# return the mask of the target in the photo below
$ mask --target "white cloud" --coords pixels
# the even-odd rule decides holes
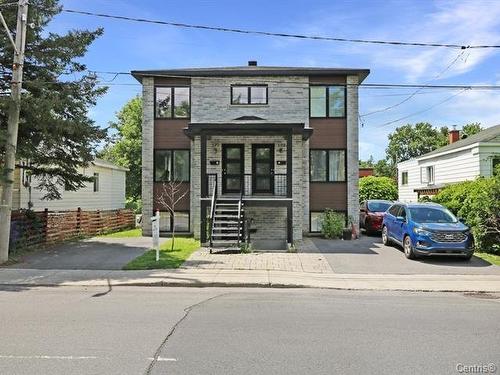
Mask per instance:
[[[408,25],[406,31],[398,35],[398,40],[459,44],[467,45],[488,44],[497,44],[500,40],[500,3],[494,2],[487,4],[473,1],[467,2],[447,1],[437,3],[438,9],[422,20],[418,18],[412,25]],[[374,61],[377,65],[393,67],[405,74],[408,81],[415,81],[423,78],[431,79],[444,70],[462,51],[457,49],[441,48],[432,48],[426,49],[409,47],[405,49],[397,47],[389,49],[378,48],[374,55]],[[471,70],[487,58],[498,52],[494,49],[470,49],[465,52],[441,78],[449,77],[461,74]]]

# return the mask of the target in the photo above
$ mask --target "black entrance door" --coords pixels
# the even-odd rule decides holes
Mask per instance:
[[[240,144],[222,144],[222,193],[239,193],[241,190],[243,180],[244,166],[244,145]]]
[[[254,144],[252,147],[252,169],[253,175],[252,182],[253,192],[258,193],[273,193],[274,183],[274,144]]]

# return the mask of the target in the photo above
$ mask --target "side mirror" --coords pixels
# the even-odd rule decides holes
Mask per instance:
[[[401,216],[397,216],[396,219],[398,222],[404,222],[406,219],[405,218]]]

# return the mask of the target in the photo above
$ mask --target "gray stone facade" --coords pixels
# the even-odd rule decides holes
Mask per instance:
[[[199,78],[193,77],[191,83],[191,121],[195,123],[218,123],[231,122],[242,116],[257,116],[263,118],[265,122],[288,123],[303,123],[308,127],[309,117],[309,84],[308,77],[280,76],[268,77],[231,77]],[[268,105],[231,105],[231,93],[230,86],[237,84],[268,84]]]
[[[351,219],[359,234],[359,223],[358,219],[360,206],[359,205],[359,147],[358,100],[358,76],[347,76],[347,149],[347,214]]]
[[[152,216],[154,207],[153,206],[154,164],[154,78],[145,77],[142,82],[143,86],[142,94],[143,98],[142,131],[142,219],[142,227],[143,235],[147,236],[151,236],[152,232],[150,217]]]

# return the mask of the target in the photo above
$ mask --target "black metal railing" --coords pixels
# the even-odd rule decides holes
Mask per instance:
[[[243,174],[240,180],[240,187],[238,190],[240,197],[260,195],[269,195],[283,197],[288,196],[288,179],[286,174],[274,174],[270,176],[270,184],[269,189],[256,189],[256,182],[255,180],[256,176],[252,174]],[[213,173],[211,174],[207,174],[205,183],[207,187],[206,190],[211,198],[213,195],[214,187],[217,189],[221,188],[221,192],[224,192],[221,179],[221,175]]]
[[[211,197],[210,218],[209,216],[210,222],[209,230],[210,240],[210,248],[212,248],[213,244],[212,233],[213,235],[213,227],[215,212],[217,196],[218,191],[217,180],[217,174],[207,174],[207,179],[209,190],[207,191],[211,192]]]

